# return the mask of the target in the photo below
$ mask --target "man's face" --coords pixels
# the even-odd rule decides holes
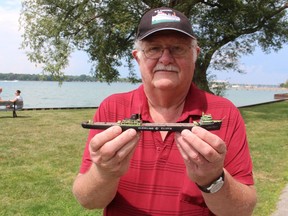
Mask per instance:
[[[192,39],[184,34],[173,31],[160,31],[162,32],[155,33],[142,40],[141,46],[141,50],[134,50],[132,53],[134,57],[138,62],[141,73],[143,84],[149,87],[165,90],[178,89],[187,89],[191,84],[194,73],[196,56],[199,52],[199,47],[195,46],[191,46]]]

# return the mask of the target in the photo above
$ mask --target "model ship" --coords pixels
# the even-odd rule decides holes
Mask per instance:
[[[123,129],[121,130],[126,130],[130,128],[134,128],[137,131],[175,131],[180,132],[185,129],[187,129],[191,130],[194,126],[199,126],[207,130],[219,130],[221,126],[222,122],[222,120],[213,120],[212,115],[210,114],[203,114],[199,122],[194,121],[193,123],[143,123],[142,119],[140,114],[134,114],[129,118],[125,118],[124,120],[120,120],[117,122],[94,122],[90,120],[82,123],[82,127],[84,128],[91,129],[99,129],[103,130],[109,128],[109,127],[118,125]]]

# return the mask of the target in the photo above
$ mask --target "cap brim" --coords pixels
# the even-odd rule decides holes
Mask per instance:
[[[165,28],[158,29],[154,29],[154,30],[148,32],[140,37],[137,38],[140,40],[141,40],[147,37],[147,36],[151,36],[150,35],[160,31],[169,30],[176,31],[184,34],[194,39],[196,39],[196,37],[192,35],[187,33],[187,32],[180,30],[176,28],[169,27],[165,27]]]

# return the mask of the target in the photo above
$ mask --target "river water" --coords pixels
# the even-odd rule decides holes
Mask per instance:
[[[110,84],[97,82],[65,82],[60,86],[58,82],[42,81],[0,81],[0,87],[4,88],[1,95],[2,99],[12,99],[16,96],[14,94],[17,89],[21,90],[21,94],[24,100],[24,108],[50,108],[73,107],[95,107],[99,106],[102,100],[113,93],[125,92],[136,88],[141,84],[121,83],[114,83]],[[274,100],[274,94],[287,92],[288,91],[272,88],[259,90],[253,89],[227,89],[224,96],[230,100],[238,107],[272,101]]]

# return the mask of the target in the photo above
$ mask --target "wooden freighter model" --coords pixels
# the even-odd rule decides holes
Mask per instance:
[[[199,126],[207,130],[219,130],[221,126],[222,122],[222,120],[213,120],[211,115],[209,114],[203,114],[199,122],[194,121],[193,123],[143,123],[140,114],[134,114],[129,118],[127,118],[123,120],[119,120],[118,122],[94,122],[90,120],[82,123],[82,127],[84,128],[91,129],[101,129],[103,130],[116,125],[121,126],[122,130],[126,130],[130,128],[133,128],[138,131],[176,131],[180,132],[185,129],[189,129],[190,130],[195,126]]]

